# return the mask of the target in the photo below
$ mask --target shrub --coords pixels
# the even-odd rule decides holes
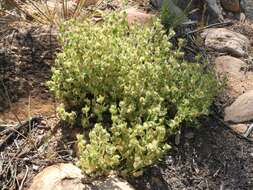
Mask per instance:
[[[137,24],[129,26],[122,14],[110,14],[104,17],[104,21],[96,24],[89,20],[82,21],[68,21],[61,27],[60,38],[63,47],[62,52],[58,54],[56,64],[53,70],[53,75],[49,85],[51,90],[62,103],[58,110],[60,117],[73,125],[80,125],[90,131],[88,140],[82,136],[78,137],[80,157],[78,164],[86,173],[101,174],[116,169],[123,174],[139,174],[143,168],[157,161],[169,148],[166,142],[167,136],[172,132],[177,132],[182,122],[191,121],[200,115],[208,113],[208,108],[216,94],[217,84],[211,73],[204,73],[202,68],[199,64],[187,63],[181,59],[182,53],[180,49],[174,50],[169,40],[173,33],[167,36],[158,19],[152,26],[141,26]]]

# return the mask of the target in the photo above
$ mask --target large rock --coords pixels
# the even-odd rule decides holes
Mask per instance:
[[[231,97],[235,98],[249,90],[253,89],[253,73],[251,72],[246,72],[246,73],[241,69],[246,67],[248,65],[242,61],[240,59],[229,56],[221,56],[215,59],[215,68],[216,72],[221,79],[226,79],[226,83],[228,88],[229,94]]]
[[[221,4],[225,10],[233,12],[240,12],[240,1],[238,0],[221,0]]]
[[[253,90],[250,91],[238,97],[233,104],[225,109],[225,121],[231,122],[234,123],[240,123],[253,121]]]
[[[53,165],[46,168],[36,176],[35,177],[31,186],[29,190],[77,190],[83,190],[86,186],[82,184],[82,180],[84,177],[82,174],[81,170],[75,166],[71,164],[67,164],[61,163],[59,164]]]
[[[85,178],[80,169],[75,166],[72,164],[68,164],[60,163],[46,168],[35,177],[31,186],[28,190],[134,190],[127,182],[117,177],[113,176],[108,177],[104,179],[95,180],[95,181],[85,184]]]
[[[216,50],[216,51],[230,54],[235,56],[239,56],[239,57],[247,55],[248,51],[250,45],[249,40],[246,36],[243,35],[229,30],[225,28],[211,28],[213,29],[208,29],[204,31],[201,35],[205,40],[205,46],[210,49]]]

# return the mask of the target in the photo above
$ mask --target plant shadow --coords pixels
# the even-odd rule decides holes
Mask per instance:
[[[182,131],[180,146],[173,145],[173,149],[165,157],[162,161],[153,167],[149,168],[145,171],[143,176],[136,178],[130,178],[128,181],[137,189],[157,190],[184,189],[190,190],[197,189],[253,189],[253,145],[243,139],[241,139],[236,136],[230,130],[223,127],[217,122],[213,121],[213,122],[198,129],[188,128],[184,128]]]

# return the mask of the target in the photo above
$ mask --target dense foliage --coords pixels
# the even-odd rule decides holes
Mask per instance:
[[[78,135],[80,158],[78,164],[86,173],[104,173],[116,169],[123,174],[139,174],[143,168],[157,161],[169,147],[166,142],[168,135],[178,131],[181,123],[193,120],[200,115],[208,113],[208,109],[217,91],[217,83],[211,73],[204,73],[202,67],[196,63],[188,63],[181,59],[182,55],[181,49],[174,50],[168,39],[173,35],[172,31],[168,37],[159,21],[154,22],[152,26],[141,26],[137,24],[129,26],[123,15],[119,14],[110,14],[104,17],[104,21],[96,24],[89,20],[81,21],[68,21],[61,28],[60,38],[63,48],[62,53],[58,54],[57,61],[53,73],[52,79],[49,83],[50,88],[63,104],[57,110],[62,119],[74,125],[82,125],[85,131],[89,131],[89,139]]]

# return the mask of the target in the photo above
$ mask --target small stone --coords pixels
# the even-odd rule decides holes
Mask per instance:
[[[126,181],[115,176],[111,176],[105,179],[106,180],[101,180],[93,181],[91,187],[92,187],[91,190],[134,190],[134,188]]]
[[[41,120],[40,123],[41,125],[46,126],[47,126],[47,122],[45,120]]]
[[[39,170],[39,166],[35,165],[32,165],[32,169],[35,171],[38,171]]]
[[[240,1],[238,0],[221,0],[221,4],[225,10],[233,12],[240,12]]]
[[[166,164],[171,165],[169,164],[173,164],[173,160],[172,156],[168,155],[170,156],[166,156],[165,159]]]
[[[251,90],[242,95],[237,98],[233,104],[225,109],[225,116],[224,120],[228,122],[236,123],[240,123],[253,121],[253,90]]]
[[[137,9],[133,8],[128,8],[130,9],[125,10],[127,15],[127,20],[129,24],[138,23],[142,24],[146,24],[150,22],[151,22],[151,21],[153,17],[153,15],[146,13],[143,12]]]
[[[201,35],[205,40],[205,45],[207,48],[215,50],[222,53],[227,53],[232,55],[235,56],[241,57],[247,55],[249,47],[250,47],[249,39],[245,36],[239,33],[234,32],[229,30],[225,28],[211,28],[213,29],[208,29],[204,31]]]
[[[188,133],[184,134],[185,138],[189,139],[193,139],[194,137],[194,133],[192,132],[186,132]]]

